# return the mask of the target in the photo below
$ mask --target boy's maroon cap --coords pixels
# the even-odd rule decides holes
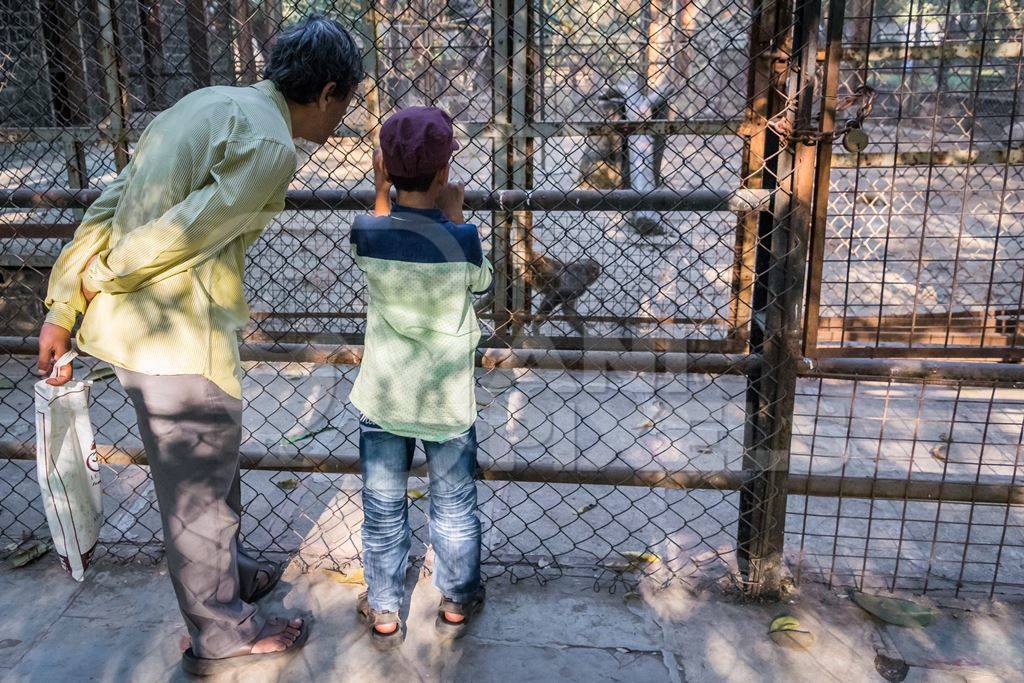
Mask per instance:
[[[380,144],[384,165],[389,175],[405,178],[412,178],[434,174],[448,164],[453,151],[460,147],[454,139],[454,132],[451,118],[442,110],[436,107],[408,107],[397,112],[386,120],[380,129]]]

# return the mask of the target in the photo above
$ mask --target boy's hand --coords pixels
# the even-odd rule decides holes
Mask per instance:
[[[463,223],[464,184],[460,183],[448,183],[440,190],[437,200],[437,206],[448,219],[455,223]]]
[[[376,188],[386,187],[390,188],[391,182],[384,165],[381,149],[379,147],[374,150],[372,161],[374,174],[374,183]]]
[[[374,214],[377,216],[386,216],[390,215],[391,205],[390,192],[391,182],[384,165],[381,149],[377,147],[373,154],[373,163],[375,190],[375,195]]]

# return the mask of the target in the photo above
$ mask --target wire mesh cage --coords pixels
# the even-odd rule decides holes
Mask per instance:
[[[485,565],[515,578],[582,572],[612,581],[625,574],[777,592],[792,577],[917,590],[1019,591],[1020,518],[1018,401],[1011,379],[971,379],[975,363],[937,379],[896,359],[935,356],[1015,360],[1020,292],[1021,11],[1008,4],[946,6],[904,1],[666,0],[579,3],[548,0],[370,2],[251,0],[42,0],[34,5],[0,4],[4,62],[0,292],[0,449],[0,532],[7,541],[45,532],[32,465],[33,346],[50,268],[91,200],[127,162],[147,122],[196,87],[255,83],[279,28],[319,10],[349,26],[363,48],[367,78],[342,126],[325,146],[301,154],[285,208],[247,252],[245,284],[251,319],[239,337],[244,364],[243,541],[259,552],[296,554],[305,565],[341,568],[358,561],[361,514],[357,416],[347,399],[362,350],[367,294],[348,249],[348,227],[372,196],[371,156],[381,119],[401,107],[437,103],[453,116],[460,145],[453,167],[496,273],[494,293],[476,304],[484,329],[476,379]],[[92,416],[103,461],[106,553],[127,559],[160,558],[160,521],[131,405],[115,380],[96,387]],[[416,555],[427,555],[428,488],[419,452],[408,492]],[[857,115],[835,106],[842,97],[861,104]],[[867,131],[866,147],[857,148],[851,129]],[[843,131],[851,149],[831,148]],[[841,365],[867,354],[875,364]],[[920,451],[942,447],[945,460]]]

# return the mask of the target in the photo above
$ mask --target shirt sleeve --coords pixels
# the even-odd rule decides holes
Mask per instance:
[[[295,172],[296,162],[294,151],[277,142],[261,139],[228,139],[222,158],[211,169],[212,182],[197,189],[156,219],[135,228],[99,254],[83,276],[84,285],[90,290],[111,293],[131,292],[192,268],[216,253],[239,236],[251,230],[262,228],[271,217],[283,208],[283,193]]]
[[[126,181],[131,172],[132,166],[130,162],[90,206],[85,213],[71,241],[62,250],[51,271],[45,303],[48,310],[45,321],[72,330],[78,315],[84,312],[86,304],[82,291],[82,271],[93,256],[107,248],[111,230],[111,224]]]
[[[490,289],[493,279],[493,269],[492,265],[488,259],[484,257],[479,267],[475,266],[476,272],[473,276],[473,280],[469,288],[473,294],[484,294]]]

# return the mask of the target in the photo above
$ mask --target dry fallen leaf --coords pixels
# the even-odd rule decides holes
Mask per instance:
[[[417,500],[423,498],[428,494],[423,491],[417,488],[413,488],[408,490],[408,495],[409,499],[413,500]]]
[[[773,642],[780,646],[790,649],[805,650],[810,649],[815,640],[814,634],[804,629],[796,618],[790,615],[782,615],[775,618],[770,624],[769,635]]]
[[[660,562],[661,558],[656,554],[646,551],[620,551],[620,554],[629,561],[626,567],[626,571],[634,571],[648,565]]]
[[[654,427],[654,423],[651,419],[646,419],[639,423],[634,427],[634,430],[639,431],[648,430]]]
[[[7,547],[8,552],[5,563],[6,569],[13,569],[25,566],[35,561],[47,553],[52,547],[50,542],[38,539],[28,539],[16,545],[12,544]]]
[[[878,618],[893,625],[912,628],[925,627],[932,622],[936,614],[933,608],[920,605],[912,601],[893,597],[870,594],[854,590],[850,590],[849,594],[852,600],[863,609]]]
[[[279,488],[286,491],[295,489],[298,485],[298,480],[294,478],[285,479],[274,481],[274,484]]]
[[[115,377],[115,373],[112,367],[108,365],[98,365],[86,375],[85,380],[88,381],[103,381]]]
[[[349,585],[360,585],[365,583],[363,567],[356,567],[351,569],[348,573],[329,569],[323,569],[324,573],[330,578],[337,583]]]
[[[294,436],[282,435],[282,442],[297,445],[299,442],[310,439],[317,435],[328,431],[332,431],[336,429],[333,425],[329,425],[322,428],[303,432]]]
[[[947,457],[945,451],[945,446],[938,445],[933,447],[929,450],[929,454],[936,460],[940,462],[947,462]]]

